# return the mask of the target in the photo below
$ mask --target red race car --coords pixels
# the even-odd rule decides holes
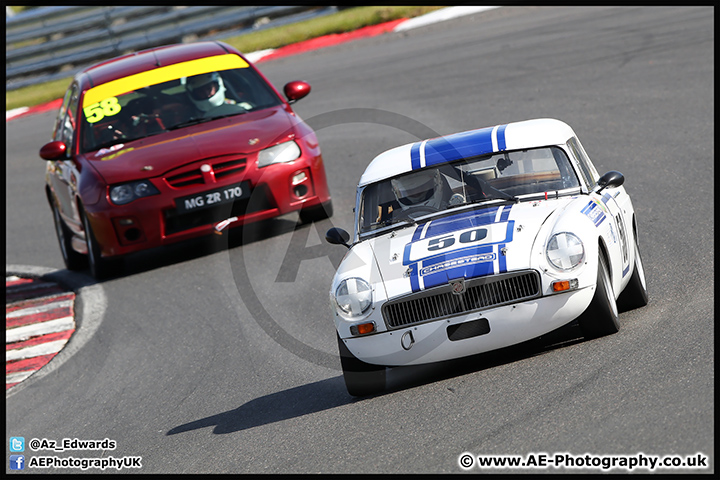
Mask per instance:
[[[311,86],[299,80],[284,85],[285,99],[239,51],[221,42],[203,42],[150,49],[109,60],[78,72],[68,89],[54,127],[53,141],[43,146],[39,154],[47,162],[46,193],[52,210],[58,239],[66,268],[77,271],[88,265],[93,276],[99,279],[115,273],[124,255],[196,237],[222,233],[224,229],[298,211],[301,221],[307,222],[332,216],[332,206],[322,157],[315,132],[294,113],[290,104],[308,95]]]

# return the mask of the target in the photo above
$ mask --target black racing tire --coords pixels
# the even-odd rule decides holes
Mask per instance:
[[[334,213],[333,208],[332,200],[329,200],[325,203],[312,207],[300,209],[299,217],[301,224],[308,224],[328,218],[332,217],[333,213]]]
[[[596,338],[616,333],[619,331],[619,323],[617,306],[612,287],[609,271],[603,256],[599,254],[596,289],[592,301],[584,313],[578,319],[578,323],[582,332],[584,337],[588,339]]]
[[[386,367],[366,363],[356,358],[348,349],[338,334],[337,339],[344,379],[348,393],[353,396],[360,397],[374,394],[384,391],[386,384]]]
[[[85,235],[88,254],[87,255],[87,260],[91,275],[97,280],[103,280],[122,273],[123,265],[123,261],[122,257],[106,258],[102,257],[101,252],[101,247],[96,238],[93,232],[86,213],[83,211],[81,213]]]
[[[636,234],[635,241],[635,260],[633,273],[628,283],[617,299],[618,307],[621,311],[627,311],[645,306],[649,303],[649,298],[645,276],[644,266],[641,258]]]
[[[64,263],[67,269],[73,271],[83,270],[87,265],[87,258],[82,254],[74,250],[72,246],[72,242],[73,233],[61,218],[56,202],[53,199],[51,206],[56,234],[60,248]]]

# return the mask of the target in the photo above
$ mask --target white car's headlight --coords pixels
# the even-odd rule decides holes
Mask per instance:
[[[352,317],[357,317],[365,314],[372,304],[372,290],[370,285],[365,281],[359,278],[349,278],[342,281],[337,288],[335,292],[335,300],[338,307],[345,314]]]
[[[567,232],[563,232],[552,235],[548,243],[546,249],[546,253],[547,259],[552,266],[560,270],[570,270],[581,264],[585,258],[584,246],[581,240],[574,234]]]
[[[160,193],[156,187],[148,180],[143,180],[130,183],[117,185],[110,187],[109,195],[112,202],[117,205],[124,205],[140,198],[152,195],[156,195]]]
[[[261,150],[258,154],[257,161],[258,167],[264,167],[272,164],[281,163],[286,163],[297,159],[301,154],[300,148],[295,141],[290,141]]]

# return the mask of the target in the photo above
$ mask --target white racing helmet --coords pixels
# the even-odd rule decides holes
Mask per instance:
[[[440,209],[443,196],[443,185],[441,175],[439,171],[434,169],[430,169],[410,174],[399,178],[395,178],[391,180],[392,188],[396,198],[400,204],[402,208],[418,206],[432,206]]]
[[[206,112],[223,104],[225,100],[225,88],[221,76],[216,72],[209,73],[188,77],[186,81],[186,88],[191,100],[201,111]]]

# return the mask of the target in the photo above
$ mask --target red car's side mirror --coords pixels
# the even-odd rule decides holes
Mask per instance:
[[[45,160],[57,160],[62,159],[66,157],[67,147],[65,143],[61,141],[53,141],[48,143],[41,148],[39,153],[41,158]]]
[[[284,93],[290,104],[306,96],[310,93],[311,87],[307,82],[301,81],[291,81],[284,86]]]

